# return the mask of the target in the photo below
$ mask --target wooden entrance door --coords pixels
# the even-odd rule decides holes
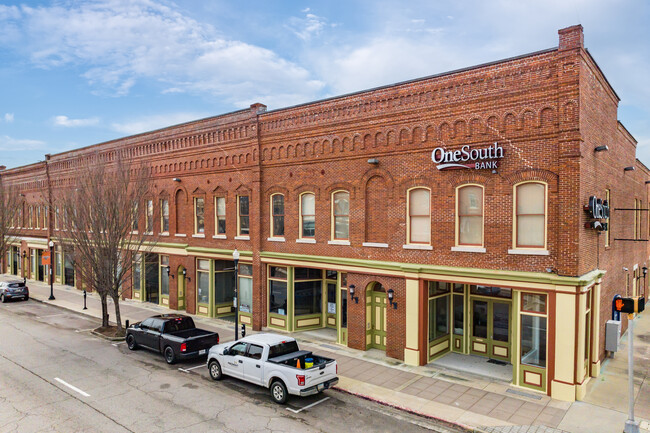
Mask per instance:
[[[511,350],[511,303],[509,302],[480,298],[472,298],[470,303],[471,311],[471,321],[470,332],[471,340],[470,353],[483,356],[491,358],[510,362]]]
[[[370,311],[369,317],[370,319],[368,332],[370,342],[369,347],[386,350],[386,335],[387,323],[386,314],[387,296],[385,291],[381,285],[377,283],[372,290],[367,291],[366,304]]]

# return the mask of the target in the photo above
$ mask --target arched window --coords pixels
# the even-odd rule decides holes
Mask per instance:
[[[300,197],[300,238],[315,238],[315,195],[312,193],[303,193]]]
[[[332,194],[332,240],[349,240],[349,192],[345,191],[337,191]]]
[[[409,218],[408,225],[408,237],[409,243],[424,244],[429,244],[431,231],[430,210],[430,190],[425,188],[415,188],[408,191],[408,214]]]
[[[476,185],[466,185],[457,188],[457,245],[462,246],[483,246],[483,187]]]
[[[285,212],[284,207],[284,196],[281,194],[273,194],[271,197],[271,210],[272,214],[271,223],[271,237],[284,237],[284,216]]]
[[[515,190],[515,248],[546,248],[546,184],[539,182],[527,182],[516,185]]]

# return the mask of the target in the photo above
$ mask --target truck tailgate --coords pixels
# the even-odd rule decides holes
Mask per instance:
[[[305,384],[304,388],[308,388],[322,383],[332,379],[336,378],[337,368],[336,361],[330,361],[324,366],[320,366],[311,368],[304,371],[305,377]]]
[[[215,345],[219,342],[218,333],[211,333],[206,335],[201,335],[189,337],[184,340],[187,346],[187,352],[193,352],[198,351],[204,349],[208,349]]]

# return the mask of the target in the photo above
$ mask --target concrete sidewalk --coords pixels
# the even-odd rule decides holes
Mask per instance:
[[[307,333],[293,333],[304,348],[337,360],[339,366],[340,390],[389,405],[465,427],[478,432],[527,433],[547,432],[610,433],[622,431],[627,414],[627,357],[625,336],[620,352],[603,363],[601,376],[589,382],[587,397],[583,402],[568,403],[552,399],[547,396],[523,390],[504,382],[484,377],[427,365],[422,367],[408,366],[396,360],[317,340]],[[650,320],[644,317],[637,320],[635,344],[636,415],[641,417],[642,432],[650,432],[650,354]],[[83,310],[83,292],[67,286],[54,284],[55,301],[48,301],[49,286],[41,282],[28,281],[31,297],[36,300],[97,318],[101,318],[101,306],[98,296],[88,293],[87,310]],[[122,320],[139,321],[154,314],[166,313],[174,311],[160,306],[131,300],[120,301]],[[233,340],[235,324],[224,320],[206,318],[192,315],[198,326],[219,332],[222,341]],[[114,306],[109,301],[109,314],[114,317]],[[13,276],[3,275],[0,279],[8,279]]]

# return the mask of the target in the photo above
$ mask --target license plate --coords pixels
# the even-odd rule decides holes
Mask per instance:
[[[199,355],[202,355],[206,353],[206,349],[203,349],[199,351]]]
[[[325,389],[325,384],[318,384],[317,387],[318,391],[321,391]]]

